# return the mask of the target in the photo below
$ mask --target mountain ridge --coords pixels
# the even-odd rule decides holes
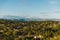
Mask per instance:
[[[49,20],[60,21],[60,19],[52,18],[46,18],[46,19],[35,17],[27,17],[15,16],[4,16],[0,18],[1,19],[13,20],[20,20],[31,21],[40,21]]]

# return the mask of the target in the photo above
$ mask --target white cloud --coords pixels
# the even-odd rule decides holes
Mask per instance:
[[[60,10],[54,10],[52,11],[43,11],[39,12],[42,14],[40,14],[40,18],[45,18],[43,19],[48,18],[54,18],[59,19],[60,17]]]
[[[54,13],[49,13],[51,14],[44,14],[40,15],[40,18],[45,18],[43,19],[48,18],[54,18],[59,19],[60,18],[60,14],[56,13],[58,14]]]
[[[58,2],[56,1],[50,1],[49,3],[53,5],[58,4]]]

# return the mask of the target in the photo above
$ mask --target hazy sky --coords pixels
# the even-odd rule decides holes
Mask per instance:
[[[7,15],[20,16],[33,17],[46,18],[60,18],[60,0],[0,0],[0,15]]]

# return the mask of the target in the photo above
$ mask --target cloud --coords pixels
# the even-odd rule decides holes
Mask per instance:
[[[52,11],[43,11],[39,12],[42,14],[40,14],[40,18],[45,18],[43,19],[48,18],[54,18],[59,19],[60,17],[60,10],[54,10]]]
[[[58,13],[47,13],[49,14],[44,14],[40,15],[40,18],[45,18],[43,19],[48,18],[54,18],[59,19],[60,18],[60,14]]]
[[[53,5],[58,4],[58,2],[56,1],[50,1],[49,3]]]

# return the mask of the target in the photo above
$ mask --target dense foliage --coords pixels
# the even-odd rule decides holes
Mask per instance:
[[[0,20],[0,40],[60,40],[60,21],[34,21],[22,22],[18,22],[10,20]]]

